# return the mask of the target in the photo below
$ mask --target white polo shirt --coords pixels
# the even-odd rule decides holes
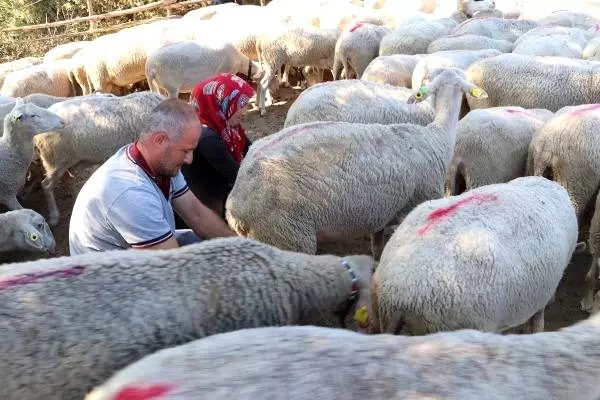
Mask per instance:
[[[175,234],[175,222],[171,200],[184,194],[189,188],[180,170],[176,177],[170,179],[170,188],[164,188],[164,193],[133,143],[123,147],[95,171],[84,185],[77,197],[72,212],[69,229],[69,246],[71,255],[77,255],[85,252],[147,247],[166,241]]]

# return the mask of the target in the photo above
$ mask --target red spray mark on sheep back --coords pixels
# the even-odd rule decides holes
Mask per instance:
[[[535,117],[535,114],[532,112],[525,110],[514,108],[508,108],[504,110],[507,113],[512,114],[516,114],[528,116],[530,117],[533,116]]]
[[[311,126],[302,126],[296,129],[292,129],[285,134],[280,136],[279,138],[275,139],[258,149],[254,155],[254,158],[258,158],[265,150],[273,146],[283,140],[291,137],[317,126],[319,127],[334,124],[335,122],[326,121],[328,122],[320,122],[317,124],[311,124]]]
[[[7,288],[11,286],[31,284],[45,278],[64,277],[70,277],[80,275],[85,272],[85,267],[81,266],[74,266],[74,267],[67,269],[50,271],[46,272],[26,274],[20,275],[13,278],[9,278],[7,279],[0,277],[0,290]]]
[[[364,26],[364,24],[362,23],[356,23],[350,27],[349,32],[353,32],[358,29]]]
[[[114,400],[159,400],[172,389],[170,386],[164,385],[149,385],[147,386],[129,386],[122,389],[114,398]]]
[[[474,194],[458,201],[451,205],[437,209],[430,213],[425,224],[420,227],[417,231],[417,234],[422,236],[426,233],[435,225],[455,214],[459,208],[471,203],[481,204],[485,202],[489,202],[497,200],[498,195],[492,194]]]
[[[578,107],[570,112],[573,115],[582,115],[590,111],[599,111],[600,109],[600,104],[589,104]]]

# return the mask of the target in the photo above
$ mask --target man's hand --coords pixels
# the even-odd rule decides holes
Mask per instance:
[[[221,237],[237,236],[219,216],[204,204],[195,196],[190,189],[186,193],[172,200],[172,204],[174,209],[191,229],[201,238],[206,239]]]

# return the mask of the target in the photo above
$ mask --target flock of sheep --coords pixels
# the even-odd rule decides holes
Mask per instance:
[[[111,400],[221,398],[474,399],[600,399],[600,314],[599,278],[600,234],[600,103],[600,20],[580,12],[562,11],[531,18],[517,11],[499,9],[493,0],[462,0],[423,13],[409,1],[307,0],[300,11],[293,0],[274,0],[264,7],[226,4],[195,9],[184,16],[141,25],[89,41],[57,46],[40,59],[30,57],[0,65],[0,203],[10,210],[0,215],[0,250],[56,251],[53,230],[61,215],[53,193],[63,175],[80,163],[99,164],[137,137],[147,114],[164,99],[189,93],[197,81],[221,72],[241,73],[257,84],[256,106],[264,116],[281,84],[286,86],[292,68],[300,68],[305,88],[290,107],[282,130],[253,142],[226,203],[226,222],[240,237],[217,239],[168,251],[123,250],[0,265],[0,398],[8,400]],[[584,282],[581,307],[592,316],[556,332],[544,332],[544,310],[552,300],[574,252],[590,251],[593,260]],[[321,242],[371,235],[371,255],[316,255]],[[46,174],[41,183],[48,209],[46,217],[21,206],[21,199],[29,195],[32,166],[40,161]],[[135,86],[146,79],[150,90],[137,91]],[[334,80],[323,83],[324,71],[331,70]],[[591,217],[589,233],[579,228]],[[518,328],[523,334],[505,334]]]

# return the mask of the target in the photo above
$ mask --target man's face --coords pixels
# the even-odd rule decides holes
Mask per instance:
[[[193,160],[193,152],[197,145],[201,134],[201,125],[199,121],[193,121],[185,125],[183,134],[176,141],[172,142],[166,141],[163,155],[157,172],[162,176],[169,177],[173,177],[178,174],[183,164],[190,164]]]

